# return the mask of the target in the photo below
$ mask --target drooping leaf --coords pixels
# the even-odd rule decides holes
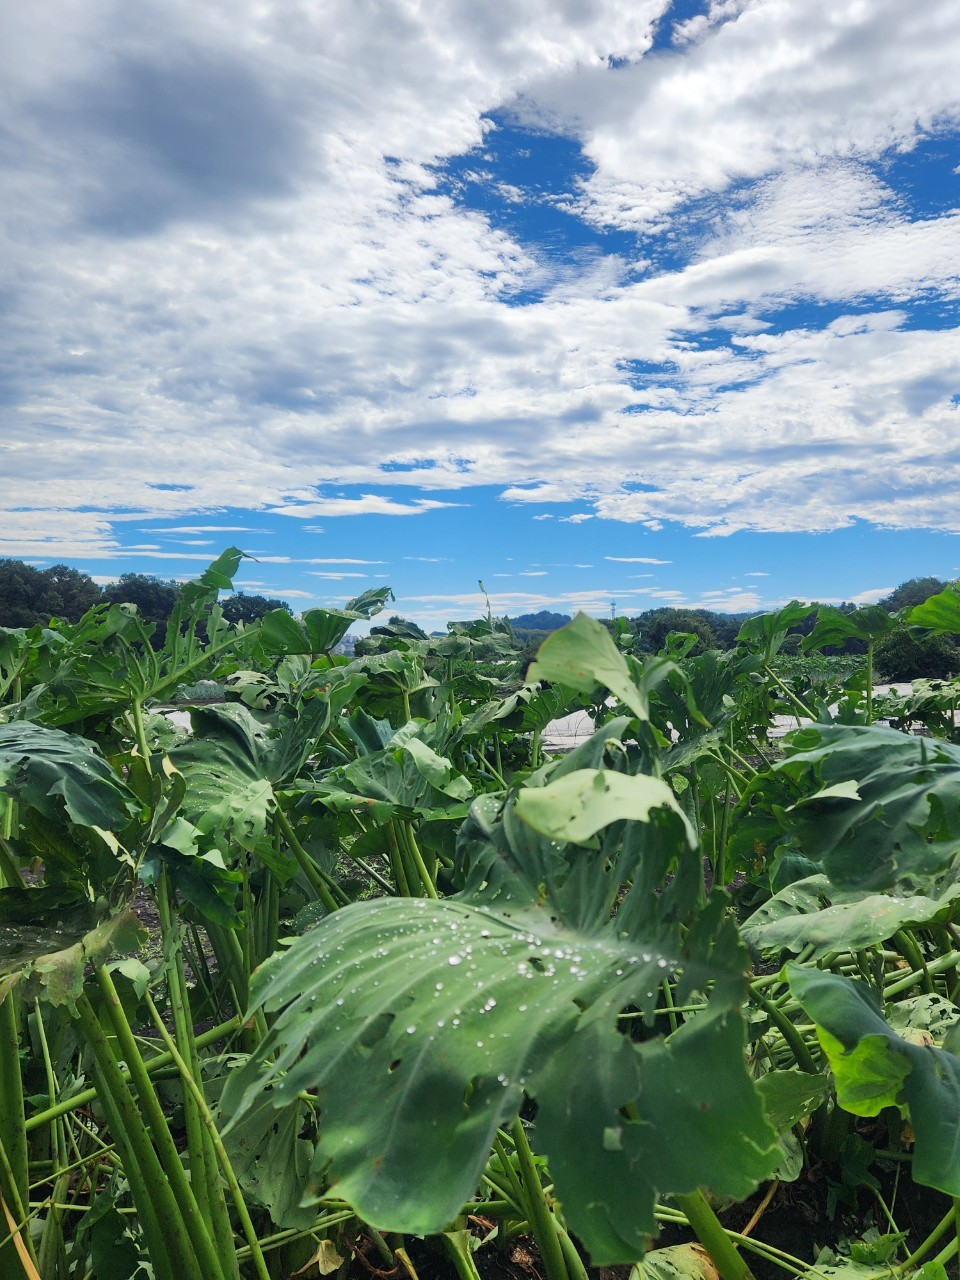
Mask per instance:
[[[585,845],[603,828],[618,820],[647,821],[652,808],[672,808],[683,822],[687,822],[670,787],[662,780],[642,775],[631,775],[602,770],[581,770],[567,774],[541,788],[527,788],[519,794],[516,807],[518,815],[534,829],[551,838]],[[691,849],[697,843],[692,828],[688,828],[688,839]]]
[[[793,732],[785,741],[788,757],[754,780],[745,792],[736,818],[740,843],[777,836],[820,866],[836,888],[860,891],[889,890],[907,877],[921,880],[947,872],[960,852],[960,747],[877,726],[818,724]]]
[[[813,1114],[830,1095],[830,1082],[826,1075],[809,1073],[796,1070],[773,1070],[760,1077],[756,1083],[761,1096],[765,1114],[778,1133],[782,1135],[805,1118]]]
[[[75,735],[26,721],[16,721],[0,725],[0,790],[36,810],[46,818],[57,821],[64,814],[70,822],[84,826],[111,829],[124,826],[141,809],[139,802],[106,761],[95,745]]]
[[[91,925],[92,912],[85,913],[78,906],[73,912],[57,911],[44,923],[0,926],[0,974],[15,977],[28,998],[41,998],[55,1005],[71,1005],[81,993],[86,964],[101,963],[114,954],[125,954],[139,949],[145,936],[137,918],[129,907],[123,908]]]
[[[648,1253],[641,1262],[634,1264],[628,1280],[720,1280],[720,1275],[708,1252],[699,1243],[666,1246]]]
[[[651,808],[646,821],[611,822],[597,853],[551,840],[521,822],[513,803],[483,796],[473,805],[458,842],[457,875],[466,890],[448,900],[386,899],[340,909],[256,972],[251,998],[275,1016],[261,1049],[228,1081],[223,1105],[242,1115],[267,1086],[276,1105],[290,1104],[301,1088],[316,1088],[324,1116],[315,1162],[315,1191],[323,1179],[371,1222],[420,1234],[443,1229],[473,1191],[496,1128],[516,1114],[524,1091],[539,1100],[535,1145],[548,1155],[569,1220],[596,1259],[636,1257],[651,1226],[654,1190],[690,1190],[707,1176],[735,1196],[777,1165],[780,1151],[745,1068],[740,1004],[744,993],[743,956],[720,897],[700,913],[699,860],[680,815],[670,807]],[[709,990],[708,1009],[672,1041],[635,1044],[618,1030],[618,1014],[629,1006],[651,1017],[663,979],[670,977],[679,1001]],[[670,1126],[685,1136],[665,1168],[660,1157]],[[597,1175],[585,1202],[577,1167],[588,1159]],[[702,1147],[723,1129],[724,1141],[705,1164]],[[569,1090],[582,1090],[583,1102],[568,1115]],[[648,1171],[636,1185],[625,1176],[636,1167]],[[633,1107],[640,1118],[624,1126],[623,1113]],[[618,1146],[610,1136],[625,1129]]]
[[[858,1115],[875,1115],[882,1105],[906,1105],[916,1138],[912,1169],[914,1180],[953,1196],[960,1195],[960,1059],[940,1048],[913,1044],[897,1034],[885,1019],[871,991],[864,985],[823,970],[805,968],[793,963],[785,968],[790,988],[805,1011],[828,1036],[823,1045],[843,1091],[840,1105]]]
[[[234,1171],[243,1189],[254,1203],[267,1209],[274,1224],[281,1228],[303,1229],[309,1227],[317,1216],[315,1208],[301,1206],[301,1201],[308,1189],[313,1143],[300,1136],[305,1124],[307,1107],[302,1103],[278,1112],[265,1092],[226,1136],[225,1143]]]
[[[592,693],[599,684],[606,687],[641,720],[648,720],[648,709],[645,701],[631,678],[627,662],[604,627],[595,620],[579,612],[571,622],[546,638],[527,674],[527,683],[544,682],[558,683],[584,693]]]
[[[862,950],[891,938],[899,929],[945,923],[960,915],[960,873],[953,872],[941,877],[930,877],[925,881],[910,880],[892,887],[891,892],[864,895],[860,889],[838,889],[821,873],[789,884],[761,906],[745,923],[741,929],[746,943],[762,952],[773,953],[788,950],[797,953],[807,946],[814,947],[809,958],[815,960],[832,951]],[[918,891],[929,886],[927,893]]]

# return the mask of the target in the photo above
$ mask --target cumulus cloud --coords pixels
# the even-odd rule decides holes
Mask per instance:
[[[574,526],[599,519],[660,529],[669,522],[714,538],[740,531],[839,530],[860,519],[885,527],[960,530],[956,318],[960,225],[956,196],[927,207],[896,179],[896,165],[939,143],[929,163],[953,175],[959,115],[960,20],[954,1],[711,0],[702,17],[676,21],[665,0],[601,0],[587,7],[528,0],[474,12],[453,0],[423,8],[407,0],[317,6],[147,0],[136,6],[54,0],[40,13],[22,5],[7,24],[2,74],[5,296],[11,303],[1,324],[3,555],[103,560],[129,555],[124,522],[179,520],[151,536],[258,533],[233,514],[263,510],[297,519],[432,515],[479,486],[495,486],[509,505],[576,503],[587,511],[530,517]],[[495,197],[516,210],[540,200],[594,244],[566,260],[443,182],[453,160],[471,153]],[[548,202],[532,176],[498,174],[498,137],[508,126],[568,140],[577,162]],[[650,50],[661,17],[673,47]],[[136,554],[190,559],[181,549]]]

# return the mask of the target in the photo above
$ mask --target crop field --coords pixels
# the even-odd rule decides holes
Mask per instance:
[[[960,590],[950,587],[908,611],[820,609],[798,652],[780,649],[811,608],[797,603],[746,621],[732,650],[696,652],[694,636],[671,634],[658,654],[641,653],[626,619],[603,624],[582,614],[546,639],[528,669],[508,622],[490,615],[433,637],[398,619],[377,627],[354,658],[333,652],[353,623],[376,618],[391,597],[388,587],[298,619],[279,609],[248,625],[227,623],[217,602],[242,560],[231,548],[183,590],[159,648],[133,606],[99,603],[78,622],[0,632],[0,1280],[286,1280],[291,1276],[415,1280],[751,1279],[876,1280],[956,1276],[960,1229],[960,738],[954,719],[960,681],[917,681],[908,696],[874,694],[874,644],[892,633],[960,635]],[[597,729],[565,754],[544,748],[547,726],[574,712],[588,712]],[[821,650],[857,639],[864,656],[838,664]],[[767,732],[785,714],[798,726],[783,739]]]

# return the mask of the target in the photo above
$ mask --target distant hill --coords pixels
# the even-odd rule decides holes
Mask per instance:
[[[536,613],[524,614],[509,618],[510,623],[515,633],[531,631],[551,632],[559,629],[571,621],[571,615],[547,610],[542,610]]]

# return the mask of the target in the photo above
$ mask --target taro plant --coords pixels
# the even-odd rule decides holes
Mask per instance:
[[[720,1258],[729,1247],[700,1188],[741,1198],[776,1167],[781,1151],[744,1058],[745,957],[721,892],[705,903],[698,841],[666,782],[631,768],[630,736],[649,721],[648,697],[603,629],[582,617],[543,654],[540,675],[559,671],[569,687],[602,684],[635,713],[609,722],[563,762],[547,764],[516,790],[475,800],[456,844],[457,894],[442,900],[386,898],[341,909],[263,965],[251,983],[253,1007],[264,1012],[270,1029],[246,1064],[228,1080],[222,1103],[236,1126],[268,1091],[277,1110],[295,1108],[306,1089],[322,1115],[306,1195],[341,1197],[380,1229],[430,1234],[447,1229],[473,1194],[502,1130],[509,1132],[528,1196],[533,1187],[531,1146],[546,1156],[559,1200],[552,1218],[538,1193],[531,1222],[553,1277],[568,1275],[563,1244],[567,1225],[598,1263],[638,1258],[653,1229],[656,1194],[676,1194]],[[657,1025],[664,1004],[698,1009],[695,1017]]]

